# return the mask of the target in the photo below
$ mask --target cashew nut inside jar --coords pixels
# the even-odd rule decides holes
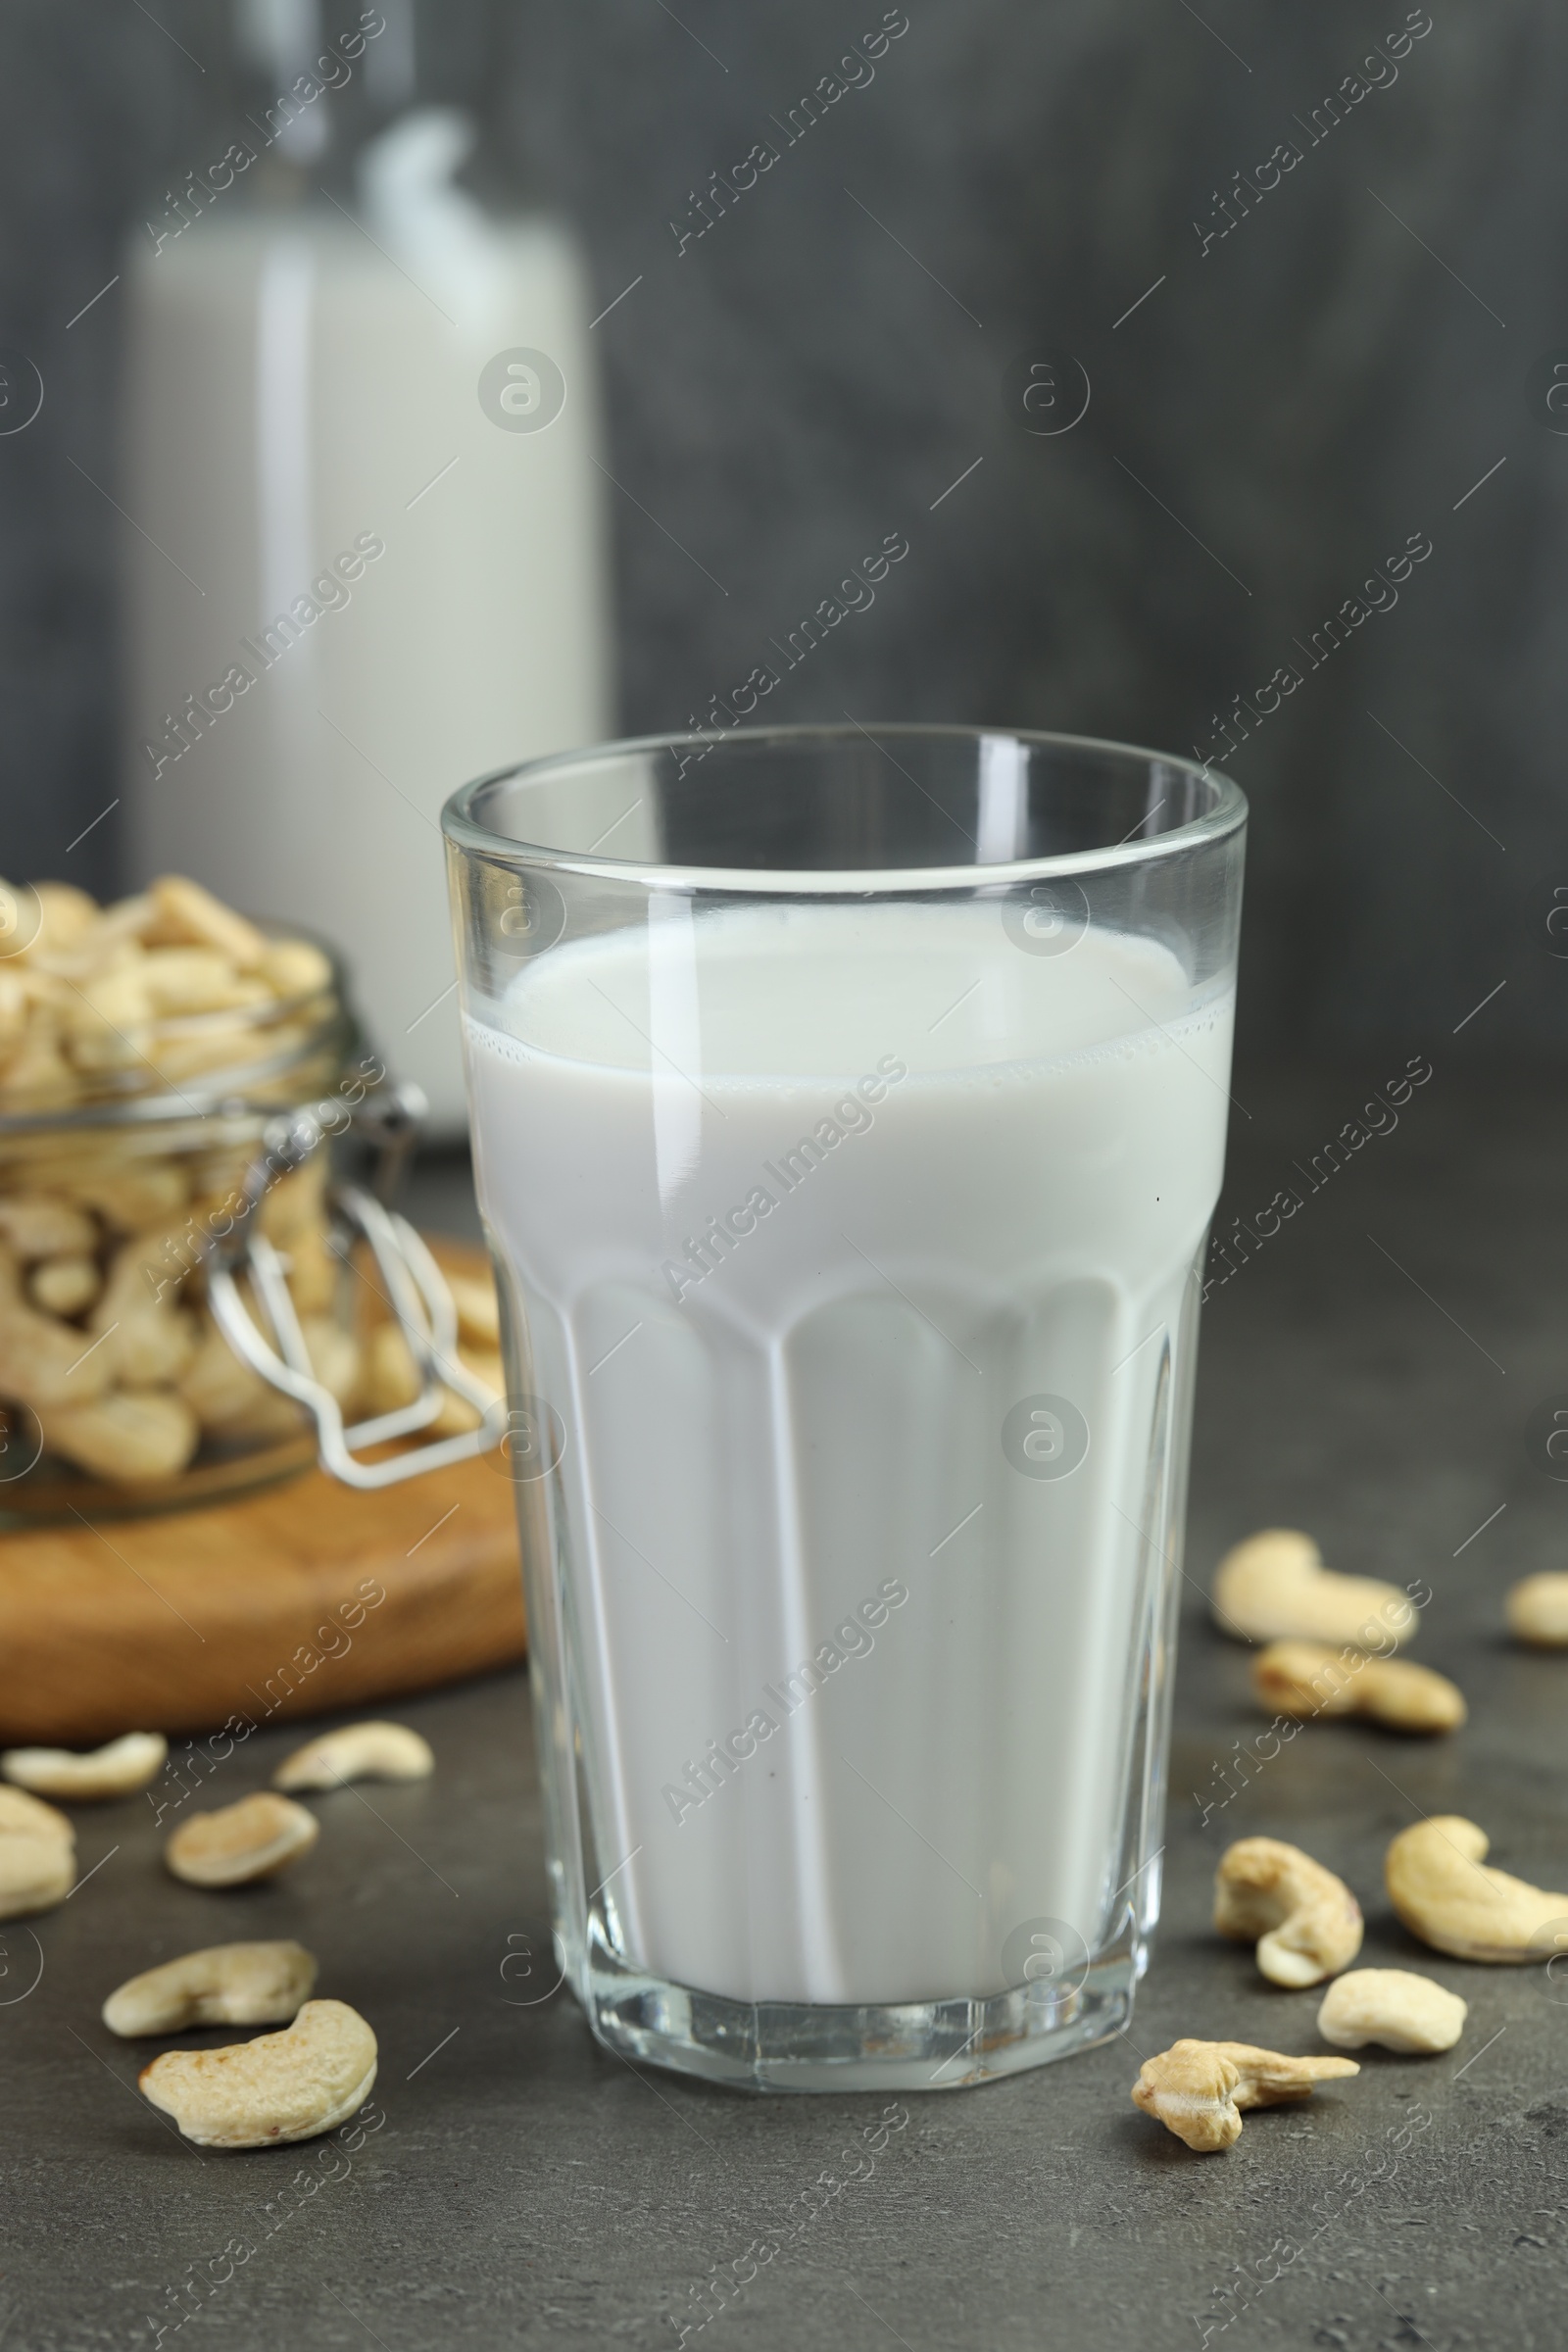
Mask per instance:
[[[246,1219],[246,1191],[270,1118],[310,1104],[330,1136],[384,1074],[347,1008],[337,965],[318,944],[250,922],[187,880],[169,876],[135,897],[105,907],[67,884],[0,885],[0,1526],[210,1500],[305,1466],[316,1458],[316,1435],[298,1407],[236,1359],[205,1303],[204,1250]],[[351,1411],[367,1372],[349,1272],[330,1247],[325,1148],[262,1189],[250,1220],[282,1253],[289,1291],[317,1375]]]

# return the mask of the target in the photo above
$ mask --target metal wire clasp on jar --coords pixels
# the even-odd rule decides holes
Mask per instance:
[[[328,1127],[319,1111],[301,1110],[269,1122],[247,1182],[244,1211],[227,1236],[211,1240],[207,1267],[207,1298],[215,1322],[236,1356],[282,1395],[307,1410],[315,1421],[320,1466],[344,1483],[366,1489],[384,1487],[490,1449],[507,1434],[505,1403],[465,1365],[459,1352],[457,1310],[447,1281],[417,1231],[371,1191],[345,1183],[330,1196],[342,1255],[351,1256],[357,1240],[368,1248],[388,1305],[418,1374],[418,1394],[408,1403],[346,1427],[342,1404],[314,1363],[286,1277],[286,1258],[253,1213],[273,1182],[304,1169],[324,1147]],[[381,1130],[380,1190],[388,1193],[424,1108],[417,1089],[406,1086],[368,1096],[358,1123]],[[444,1391],[463,1396],[480,1415],[477,1427],[373,1462],[356,1452],[426,1429],[441,1413]],[[246,1278],[256,1314],[241,1292]]]

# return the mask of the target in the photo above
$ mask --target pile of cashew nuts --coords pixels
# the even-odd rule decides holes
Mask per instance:
[[[1399,1733],[1440,1735],[1466,1721],[1464,1696],[1446,1677],[1391,1655],[1418,1630],[1419,1609],[1398,1588],[1327,1569],[1312,1539],[1296,1531],[1268,1529],[1236,1546],[1219,1564],[1210,1597],[1222,1631],[1262,1645],[1252,1667],[1253,1689],[1264,1706],[1294,1723],[1356,1713]],[[1351,1969],[1364,1937],[1361,1906],[1344,1880],[1300,1848],[1271,1837],[1248,1837],[1228,1847],[1216,1872],[1213,1926],[1225,1937],[1254,1945],[1257,1968],[1270,1983],[1293,1991],[1326,1984],[1315,2021],[1319,2037],[1342,2050],[1376,2044],[1402,2054],[1433,2054],[1455,2046],[1467,2021],[1467,2002],[1429,1977],[1403,1969]],[[1487,1864],[1488,1835],[1467,1818],[1446,1815],[1419,1820],[1394,1838],[1384,1858],[1387,1897],[1405,1930],[1431,1949],[1464,1961],[1495,1964],[1547,1964],[1568,1945],[1568,1893],[1549,1892]],[[1219,2152],[1239,2138],[1244,2110],[1304,2099],[1321,2082],[1359,2073],[1354,2060],[1321,2055],[1292,2056],[1245,2044],[1183,2038],[1144,2064],[1132,2092],[1134,2103],[1200,2154]],[[1531,1576],[1508,1593],[1507,1621],[1516,1638],[1537,1646],[1568,1646],[1568,1574]]]
[[[313,1053],[337,1003],[330,959],[311,941],[269,935],[187,877],[164,876],[133,897],[103,907],[74,886],[49,882],[21,893],[0,882],[0,1116],[24,1114],[0,1142],[0,1414],[25,1428],[29,1444],[117,1488],[132,1491],[178,1480],[195,1459],[258,1452],[299,1437],[300,1410],[237,1358],[205,1304],[204,1246],[235,1230],[258,1146],[250,1115],[194,1114],[190,1087],[248,1069],[270,1101],[268,1073]],[[399,1325],[374,1308],[368,1285],[344,1313],[344,1267],[333,1246],[322,1153],[271,1183],[256,1207],[257,1229],[278,1250],[311,1368],[347,1416],[382,1414],[414,1400],[422,1383]],[[487,1279],[454,1281],[462,1361],[499,1397],[504,1392],[496,1299]],[[448,1436],[478,1425],[472,1401],[445,1390],[430,1435]],[[139,1095],[168,1098],[169,1116],[117,1122],[109,1112]],[[338,1084],[335,1062],[295,1080]],[[350,1103],[366,1092],[358,1078],[339,1090]]]
[[[205,1946],[132,1978],[108,1996],[101,2015],[110,2031],[124,2037],[161,2036],[198,2026],[280,2024],[285,2030],[215,2049],[167,2051],[142,2070],[138,2083],[151,2104],[172,2116],[181,2133],[200,2145],[229,2149],[264,2147],[310,2138],[337,2128],[365,2102],[376,2079],[377,2045],[373,2031],[355,2009],[336,1999],[314,1999],[316,1957],[294,1940]],[[271,1877],[317,1844],[320,1821],[289,1791],[323,1791],[364,1780],[414,1782],[430,1776],[434,1761],[429,1745],[410,1727],[364,1721],[316,1737],[289,1756],[273,1776],[274,1787],[219,1809],[195,1813],[168,1838],[164,1858],[170,1873],[191,1886],[220,1891]],[[48,1797],[74,1803],[123,1797],[147,1788],[166,1762],[167,1743],[160,1734],[130,1733],[89,1755],[34,1747],[0,1754],[0,1919],[35,1914],[66,1900],[76,1884],[74,1824]]]

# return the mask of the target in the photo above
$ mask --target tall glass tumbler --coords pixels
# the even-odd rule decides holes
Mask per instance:
[[[624,2054],[743,2087],[911,2089],[981,2082],[1091,2046],[1126,2022],[1156,1916],[1172,1651],[1202,1251],[1223,1170],[1246,803],[1232,782],[1177,759],[1078,738],[935,727],[853,726],[683,735],[542,760],[466,787],[446,808],[478,1190],[503,1298],[511,1420],[560,1962],[598,2037]]]

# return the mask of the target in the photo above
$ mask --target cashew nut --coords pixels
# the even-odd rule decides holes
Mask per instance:
[[[1216,1573],[1212,1592],[1213,1615],[1223,1631],[1254,1642],[1296,1638],[1389,1649],[1413,1636],[1417,1625],[1416,1605],[1398,1588],[1376,1580],[1348,1576],[1324,1568],[1316,1543],[1298,1531],[1274,1529],[1256,1534],[1225,1554]]]
[[[133,1234],[172,1218],[189,1200],[189,1175],[182,1163],[169,1157],[136,1160],[123,1155],[111,1159],[85,1160],[66,1177],[66,1186],[71,1198],[98,1211],[113,1230]]]
[[[306,1230],[319,1230],[325,1214],[324,1199],[326,1172],[324,1158],[318,1152],[299,1168],[276,1180],[264,1195],[258,1211],[261,1230],[280,1248],[286,1250],[294,1237]]]
[[[1403,2053],[1435,2053],[1452,2048],[1460,2038],[1468,2013],[1467,2002],[1428,1978],[1403,1970],[1362,1969],[1338,1977],[1327,1992],[1318,2012],[1317,2030],[1322,2038],[1346,2049],[1373,2043]]]
[[[366,1352],[364,1397],[369,1412],[386,1412],[413,1401],[420,1390],[420,1376],[400,1326],[394,1321],[377,1325],[369,1335]],[[443,1437],[466,1433],[479,1426],[482,1415],[469,1399],[447,1388],[442,1391],[437,1413],[428,1426],[428,1435]],[[500,1356],[460,1348],[459,1357],[466,1369],[487,1384],[497,1400],[505,1395],[505,1372]]]
[[[346,1411],[353,1405],[363,1379],[363,1353],[358,1340],[328,1315],[309,1314],[300,1316],[301,1332],[315,1376]]]
[[[121,1391],[84,1405],[51,1409],[43,1419],[48,1446],[103,1479],[128,1485],[168,1478],[182,1469],[195,1452],[201,1437],[196,1417],[184,1400],[169,1391]]]
[[[37,933],[28,946],[30,952],[69,947],[81,937],[98,914],[98,907],[89,894],[76,886],[56,882],[43,882],[34,888],[40,920]]]
[[[139,959],[138,973],[152,1015],[176,1017],[253,1007],[270,1002],[272,993],[264,981],[241,976],[226,956],[213,949],[189,945],[153,948]]]
[[[1252,1837],[1230,1845],[1216,1871],[1214,1924],[1218,1932],[1238,1941],[1256,1942],[1257,1967],[1270,1982],[1293,1989],[1311,1985],[1345,1970],[1362,1945],[1363,1918],[1355,1898],[1340,1879],[1296,1846],[1270,1838]]]
[[[143,960],[132,953],[96,971],[83,985],[73,989],[59,1008],[71,1059],[91,1079],[100,1080],[121,1072],[132,1072],[144,1057],[137,1037],[150,1020],[152,1009],[140,967]]]
[[[86,1309],[99,1295],[102,1280],[94,1259],[86,1255],[73,1254],[44,1258],[32,1267],[27,1286],[30,1298],[40,1310],[58,1317],[72,1318]]]
[[[1517,1639],[1534,1645],[1555,1647],[1568,1646],[1568,1572],[1542,1572],[1527,1578],[1510,1589],[1505,1604],[1508,1627]]]
[[[151,2103],[173,2116],[182,2133],[200,2145],[238,2149],[299,2141],[331,2130],[348,2119],[367,2099],[375,2080],[377,2048],[374,2033],[355,2010],[336,2000],[312,2000],[285,2031],[215,2050],[165,2053],[140,2073],[138,2084]]]
[[[153,915],[152,900],[145,894],[136,894],[120,900],[99,909],[93,921],[85,927],[74,944],[74,952],[88,969],[110,958],[124,945],[139,941]]]
[[[80,1092],[78,1076],[62,1052],[58,1016],[53,1006],[34,1000],[26,1034],[20,1048],[6,1061],[2,1090],[12,1105],[32,1109],[68,1102]]]
[[[443,1391],[439,1412],[429,1426],[432,1435],[443,1437],[465,1434],[478,1427],[484,1416],[471,1400],[449,1388]],[[494,1403],[505,1396],[505,1373],[500,1356],[460,1348],[459,1356],[466,1369],[488,1387]]]
[[[203,1429],[228,1440],[263,1441],[285,1439],[297,1433],[303,1425],[301,1408],[270,1386],[260,1375],[237,1357],[217,1326],[205,1321],[197,1352],[178,1382],[180,1394],[195,1413]]]
[[[148,1278],[167,1266],[169,1242],[177,1239],[177,1230],[156,1227],[140,1232],[117,1250],[101,1295],[89,1319],[89,1329],[103,1337],[103,1352],[110,1358],[117,1378],[134,1389],[156,1387],[177,1381],[195,1354],[197,1342],[190,1314],[156,1298]]]
[[[460,1338],[478,1349],[493,1353],[500,1348],[499,1303],[493,1280],[488,1276],[463,1276],[448,1273],[446,1279],[458,1315]]]
[[[58,1199],[23,1194],[0,1197],[0,1233],[23,1261],[91,1253],[98,1239],[91,1221],[82,1211]]]
[[[152,918],[141,934],[146,946],[191,945],[215,948],[245,971],[259,968],[268,954],[269,941],[256,927],[194,881],[185,877],[164,876],[151,885]]]
[[[43,1796],[81,1801],[121,1797],[138,1792],[150,1785],[166,1760],[169,1743],[161,1733],[131,1732],[90,1753],[36,1747],[13,1749],[0,1754],[0,1771],[9,1782]]]
[[[330,960],[323,952],[313,944],[302,940],[289,940],[270,944],[262,961],[261,970],[270,989],[280,999],[286,1001],[317,995],[329,987],[332,974]]]
[[[64,1900],[74,1884],[74,1832],[67,1816],[17,1788],[0,1786],[0,1918],[24,1916],[50,1908]]]
[[[429,1744],[413,1729],[391,1722],[374,1721],[349,1725],[316,1738],[292,1753],[273,1774],[273,1787],[285,1790],[332,1788],[359,1780],[416,1781],[430,1776],[435,1762]]]
[[[1447,1678],[1424,1666],[1300,1641],[1274,1642],[1254,1659],[1251,1670],[1254,1688],[1265,1708],[1301,1721],[1323,1716],[1362,1715],[1408,1733],[1443,1733],[1460,1727],[1468,1714],[1462,1694]]]
[[[375,1415],[395,1410],[413,1401],[420,1394],[420,1376],[400,1325],[394,1320],[377,1325],[368,1336],[366,1352],[365,1398],[368,1410]]]
[[[250,2025],[291,2022],[314,1990],[318,1968],[316,1958],[295,1940],[236,1942],[198,1950],[133,1977],[109,1996],[102,2009],[103,2022],[116,2035],[130,2037],[225,2024]]]
[[[105,1300],[101,1299],[91,1315],[88,1328],[106,1333],[106,1348],[118,1379],[127,1388],[138,1390],[165,1387],[176,1383],[194,1356],[197,1341],[193,1320],[187,1310],[149,1300],[144,1288],[141,1301],[115,1325],[109,1318]]]
[[[297,1313],[307,1317],[326,1313],[335,1302],[342,1269],[341,1261],[329,1248],[323,1230],[311,1227],[291,1238],[287,1251],[287,1283]]]
[[[194,1815],[172,1834],[165,1847],[166,1864],[172,1874],[191,1885],[216,1887],[233,1886],[269,1877],[313,1846],[320,1831],[315,1815],[285,1796],[261,1791],[220,1809]]]
[[[1461,1817],[1442,1816],[1420,1822],[1394,1838],[1384,1863],[1387,1888],[1396,1914],[1411,1934],[1434,1948],[1462,1958],[1503,1964],[1526,1964],[1550,1959],[1568,1938],[1568,1894],[1545,1891],[1484,1863],[1491,1841],[1479,1826]]]
[[[1134,2103],[1198,2152],[1216,2152],[1231,2146],[1242,2132],[1242,2111],[1308,2097],[1318,2082],[1359,2074],[1357,2062],[1339,2058],[1287,2056],[1243,2043],[1183,2039],[1144,2064],[1131,2093]]]
[[[103,1396],[113,1381],[113,1367],[104,1348],[95,1348],[79,1330],[0,1296],[0,1394],[19,1400],[40,1414],[55,1406],[68,1407],[90,1403]]]
[[[18,1050],[24,1036],[28,1009],[28,997],[25,983],[20,973],[8,967],[0,967],[0,1061],[7,1060]]]

